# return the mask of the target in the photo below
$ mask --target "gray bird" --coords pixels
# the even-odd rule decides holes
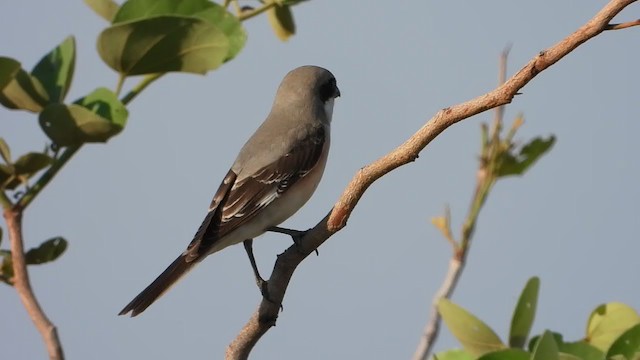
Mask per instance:
[[[326,69],[315,66],[302,66],[291,71],[287,74],[278,88],[272,108],[266,119],[245,144],[215,194],[203,222],[185,251],[159,276],[127,305],[118,315],[130,313],[132,317],[140,314],[192,268],[206,257],[231,245],[244,242],[257,282],[265,296],[266,282],[260,277],[252,251],[252,239],[268,231],[287,233],[296,239],[303,232],[276,227],[298,211],[310,198],[321,180],[328,156],[330,141],[330,128],[335,98],[341,96],[334,76]]]

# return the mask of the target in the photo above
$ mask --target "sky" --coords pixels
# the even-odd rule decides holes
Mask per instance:
[[[127,129],[107,143],[84,146],[27,210],[23,225],[28,248],[57,235],[70,241],[68,251],[55,263],[30,267],[32,285],[47,314],[57,326],[68,359],[219,359],[261,300],[242,246],[234,246],[212,255],[138,318],[117,317],[117,313],[186,247],[203,218],[214,192],[244,142],[268,114],[278,83],[289,70],[308,63],[325,67],[335,74],[342,94],[334,108],[331,152],[323,181],[309,203],[283,225],[301,230],[314,226],[328,211],[356,172],[403,142],[439,110],[488,92],[496,86],[499,54],[508,43],[513,45],[509,59],[509,74],[589,20],[605,3],[598,1],[448,1],[367,2],[308,1],[294,8],[298,34],[285,43],[276,39],[263,16],[245,22],[249,42],[237,58],[205,76],[173,73],[156,82],[130,104]],[[520,144],[536,136],[557,136],[555,148],[524,176],[499,180],[481,213],[468,261],[453,300],[486,321],[503,339],[507,336],[512,310],[528,277],[539,276],[542,284],[533,334],[551,329],[575,340],[583,338],[589,313],[602,302],[622,301],[640,310],[640,289],[637,284],[640,163],[637,159],[638,103],[640,27],[603,34],[583,45],[529,83],[506,109],[507,125],[521,112],[526,122],[515,138]],[[468,119],[446,130],[421,153],[418,160],[381,178],[365,193],[346,226],[299,266],[289,287],[278,322],[254,348],[251,359],[408,359],[413,354],[425,323],[431,299],[443,280],[452,249],[429,221],[450,205],[456,236],[473,193],[480,143],[480,123],[492,121],[492,111]],[[77,38],[76,74],[67,101],[72,101],[101,86],[115,88],[118,76],[99,59],[94,41],[107,24],[80,1],[0,1],[0,55],[18,59],[28,69],[69,34]],[[45,359],[45,348],[14,290],[0,283],[0,343],[6,359]],[[8,141],[14,155],[42,149],[46,141],[34,114],[0,109],[0,136]],[[278,234],[265,234],[254,242],[259,267],[265,276],[291,239]],[[439,350],[460,346],[445,328],[435,348]],[[628,7],[616,20],[627,21],[638,18],[638,4]],[[125,90],[136,84],[137,78],[126,81]]]

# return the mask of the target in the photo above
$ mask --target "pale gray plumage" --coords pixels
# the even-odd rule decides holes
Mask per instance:
[[[330,143],[330,127],[334,99],[340,95],[334,76],[328,70],[315,66],[303,66],[293,70],[286,75],[278,89],[271,111],[263,123],[243,146],[236,160],[222,182],[212,201],[205,219],[187,248],[164,272],[121,311],[120,316],[131,312],[133,317],[143,311],[165,292],[190,269],[208,255],[221,250],[226,247],[261,235],[269,228],[278,225],[291,216],[306,203],[315,190],[322,176],[326,162]]]

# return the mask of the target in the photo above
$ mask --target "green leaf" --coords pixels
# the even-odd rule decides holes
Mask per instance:
[[[634,309],[622,303],[616,302],[604,304],[597,307],[590,316],[587,326],[587,335],[585,341],[599,349],[606,352],[614,341],[627,330],[640,322],[640,317]]]
[[[73,36],[69,36],[63,42],[42,58],[32,71],[32,76],[37,78],[47,92],[49,101],[54,102],[63,102],[66,95],[70,87],[74,72],[75,62],[75,40]]]
[[[211,22],[211,9],[216,8],[220,8],[224,10],[220,5],[211,2],[207,0],[183,0],[179,1],[171,0],[130,0],[123,3],[113,20],[113,24],[151,18],[158,16],[168,16],[175,15],[191,17],[197,17]]]
[[[53,104],[46,107],[39,117],[40,125],[49,138],[59,146],[70,146],[90,142],[105,142],[120,132],[124,128],[128,115],[126,107],[120,102],[115,94],[106,88],[99,88],[90,94],[71,105]]]
[[[0,280],[8,285],[13,286],[13,277],[14,277],[12,261],[11,256],[11,252],[7,250],[0,250]]]
[[[528,337],[535,317],[540,281],[538,277],[533,277],[528,280],[521,294],[513,314],[509,336],[509,343],[510,347],[519,348],[523,348],[526,343]]]
[[[544,333],[537,342],[532,354],[531,360],[559,360],[559,354],[558,347],[554,338],[553,334],[549,331],[545,331]]]
[[[606,357],[607,359],[616,355],[624,355],[627,359],[631,359],[638,353],[640,353],[640,324],[637,324],[626,331],[613,342],[608,351]]]
[[[296,29],[295,24],[291,10],[290,6],[286,5],[276,5],[267,11],[267,17],[272,29],[277,37],[282,41],[287,41],[291,36],[295,34]]]
[[[31,152],[24,155],[20,156],[14,165],[15,167],[15,173],[20,176],[24,176],[28,178],[32,176],[39,171],[47,167],[53,163],[53,159],[49,156],[47,154]]]
[[[0,90],[2,90],[6,85],[10,83],[19,71],[21,67],[20,63],[16,60],[6,57],[0,57]]]
[[[41,264],[53,261],[59,257],[66,249],[68,245],[67,241],[61,237],[56,237],[43,242],[39,247],[30,249],[25,255],[25,259],[27,264],[32,265],[37,264]]]
[[[518,349],[504,349],[497,351],[488,353],[478,358],[477,360],[530,360],[530,354],[524,350]]]
[[[602,360],[604,357],[604,353],[598,349],[583,341],[579,341],[577,342],[567,342],[569,343],[559,342],[558,345],[559,350],[563,353],[574,355],[580,359],[585,360]]]
[[[513,175],[522,175],[543,155],[550,150],[555,142],[555,137],[551,135],[548,139],[539,138],[535,138],[526,145],[522,147],[518,155],[512,154],[511,151],[505,152],[500,160],[500,163],[497,169],[497,177],[503,177]]]
[[[577,356],[570,354],[559,352],[558,355],[558,359],[561,360],[585,360]]]
[[[12,163],[11,158],[11,154],[9,146],[3,138],[0,138],[0,155],[4,161],[6,165],[11,165]]]
[[[453,349],[455,350],[450,350],[441,352],[434,355],[434,357],[438,360],[474,360],[475,358],[465,351],[460,349]]]
[[[10,109],[18,109],[30,111],[36,113],[40,112],[49,102],[49,98],[45,89],[38,79],[32,76],[21,68],[17,72],[14,77],[2,90],[0,94],[0,104]]]
[[[160,16],[170,16],[191,17],[199,18],[206,21],[215,26],[227,36],[229,43],[228,53],[224,60],[225,62],[235,57],[243,47],[246,41],[246,34],[240,21],[223,7],[216,3],[206,0],[184,0],[180,1],[170,0],[130,0],[125,2],[118,12],[113,21],[114,24]]]
[[[505,348],[505,346],[495,332],[479,319],[461,307],[455,304],[447,299],[443,298],[438,303],[438,309],[445,323],[451,332],[462,345],[465,350],[476,358],[486,353],[498,350]]]
[[[84,0],[85,3],[97,14],[110,23],[114,18],[116,13],[118,12],[119,6],[115,1],[111,0]]]
[[[104,62],[116,71],[124,75],[135,75],[176,71],[196,73],[203,74],[220,66],[229,52],[229,41],[224,33],[215,26],[201,19],[189,17],[161,16],[137,21],[117,24],[104,30],[98,37],[98,51]]]

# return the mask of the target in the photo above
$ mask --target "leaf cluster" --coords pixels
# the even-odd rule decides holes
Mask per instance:
[[[462,350],[449,350],[434,355],[434,359],[443,360],[599,360],[607,359],[616,360],[640,360],[640,315],[632,308],[624,304],[617,302],[603,304],[594,309],[587,321],[585,337],[575,341],[565,341],[560,333],[547,330],[539,335],[529,338],[536,312],[540,282],[537,277],[532,277],[526,284],[514,309],[507,341],[503,341],[487,324],[468,311],[447,299],[439,300],[438,310],[448,328],[462,346]]]

